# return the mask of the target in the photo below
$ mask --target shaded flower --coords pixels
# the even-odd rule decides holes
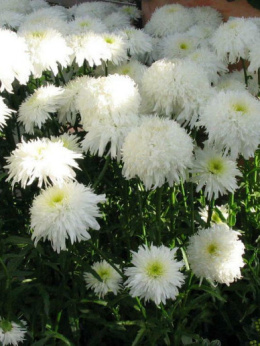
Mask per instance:
[[[26,332],[27,332],[26,327],[25,329],[26,324],[24,321],[20,321],[20,323],[12,322],[9,321],[0,317],[0,341],[2,345],[3,346],[10,345],[17,346],[18,344],[19,343],[24,341]]]
[[[0,129],[2,129],[6,124],[6,120],[11,117],[11,114],[16,111],[14,111],[8,108],[4,101],[4,98],[0,97]]]

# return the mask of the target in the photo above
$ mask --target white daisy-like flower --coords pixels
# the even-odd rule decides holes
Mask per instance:
[[[98,275],[100,277],[101,281],[95,277],[92,273],[86,272],[84,274],[84,280],[85,278],[87,288],[93,289],[96,295],[102,298],[109,292],[113,292],[116,296],[118,292],[121,287],[122,278],[118,272],[107,262],[104,260],[100,262],[95,262],[91,267]]]
[[[107,31],[107,27],[106,26],[102,21],[97,18],[86,15],[83,18],[83,16],[75,18],[75,20],[71,21],[67,24],[68,28],[68,32],[75,34],[81,33],[85,33],[90,31],[96,33],[102,33]]]
[[[260,123],[259,119],[260,109],[260,101],[254,97],[247,91],[229,91],[225,92],[221,91],[212,98],[211,98],[200,114],[200,119],[199,124],[205,126],[210,142],[222,143],[221,145],[230,151],[232,157],[235,158],[240,154],[247,158],[252,157],[260,142]]]
[[[126,36],[127,50],[131,57],[138,58],[143,55],[151,52],[153,48],[152,39],[152,37],[145,33],[143,30],[134,28],[135,27],[128,27],[121,31],[121,33]]]
[[[71,61],[75,60],[79,67],[83,66],[85,59],[90,67],[97,66],[101,65],[103,61],[107,61],[111,56],[110,52],[107,47],[106,43],[101,35],[91,32],[84,33],[71,35],[67,37],[67,42],[70,48],[72,48],[73,53],[71,57]]]
[[[1,11],[14,11],[18,13],[25,14],[29,13],[30,11],[30,0],[7,0],[9,1],[4,0],[0,0],[0,7]]]
[[[236,176],[242,176],[242,173],[238,169],[235,161],[231,160],[228,156],[225,155],[220,151],[215,148],[206,145],[203,150],[199,148],[195,151],[195,159],[194,159],[191,172],[192,172],[192,181],[198,184],[196,190],[198,192],[205,186],[204,194],[207,199],[217,198],[221,195],[226,194],[229,192],[233,193],[238,187],[236,179]]]
[[[249,19],[241,18],[233,18],[228,20],[228,22],[222,24],[216,31],[212,38],[211,42],[214,47],[219,58],[223,59],[227,57],[229,62],[233,63],[237,62],[240,58],[247,59],[249,55],[249,48],[255,43],[255,38],[259,36],[259,30],[257,26]]]
[[[244,244],[238,238],[240,234],[236,231],[231,230],[225,223],[220,224],[215,224],[211,227],[207,229],[202,229],[196,234],[190,237],[187,252],[190,266],[195,275],[202,280],[204,278],[208,280],[212,283],[223,283],[227,285],[241,278],[241,273],[240,268],[244,266],[242,255],[244,254]]]
[[[31,184],[34,180],[38,179],[38,187],[40,187],[44,184],[47,185],[51,182],[55,185],[61,185],[67,181],[74,180],[76,175],[73,169],[80,169],[75,159],[80,159],[84,157],[80,154],[65,148],[62,141],[57,142],[53,142],[46,138],[38,139],[32,140],[27,143],[23,141],[17,144],[17,148],[12,152],[10,156],[6,158],[8,163],[5,167],[8,171],[9,176],[8,176],[7,181],[12,181],[13,188],[15,184],[20,182],[23,188]]]
[[[24,20],[25,15],[24,14],[13,11],[1,11],[0,14],[0,26],[3,27],[12,28],[16,30],[21,24]]]
[[[51,118],[50,113],[56,113],[61,106],[64,102],[64,98],[63,94],[64,90],[60,87],[57,87],[53,85],[46,85],[48,86],[43,86],[35,90],[33,94],[27,97],[25,101],[20,105],[18,112],[18,119],[24,126],[27,133],[34,134],[34,127],[36,126],[40,129],[47,120]]]
[[[79,142],[80,140],[78,136],[74,134],[67,133],[63,133],[62,135],[55,137],[56,136],[51,136],[51,141],[53,142],[57,142],[62,141],[64,147],[76,153],[82,153],[82,149]]]
[[[233,70],[233,71],[227,75],[224,75],[223,78],[225,78],[226,77],[228,81],[228,75],[229,75],[232,80],[234,81],[238,81],[242,84],[244,85],[244,89],[239,88],[238,90],[244,90],[245,88],[254,96],[258,96],[259,89],[258,78],[258,73],[256,72],[247,73],[248,77],[247,82],[248,86],[246,87],[245,79],[245,75],[243,70]]]
[[[8,30],[0,29],[0,44],[1,48],[0,61],[0,89],[1,93],[5,88],[8,92],[12,92],[12,82],[16,79],[22,84],[26,84],[28,81],[32,70],[32,66],[30,61],[30,57],[28,51],[28,47],[25,42],[23,38],[18,36],[14,31]],[[19,59],[16,58],[19,56]]]
[[[216,55],[216,54],[211,51],[207,48],[200,48],[198,49],[197,49],[186,57],[187,60],[190,60],[201,66],[206,73],[209,79],[210,83],[217,83],[220,77],[220,74],[226,73],[228,71],[227,66],[227,64],[219,59]]]
[[[172,34],[179,32],[183,32],[187,31],[190,26],[194,24],[194,21],[192,15],[192,11],[185,7],[179,4],[169,4],[171,5],[166,5],[156,9],[152,15],[150,21],[145,25],[144,30],[149,34],[153,36],[160,37],[166,36]]]
[[[211,227],[212,226],[215,224],[217,224],[226,223],[226,222],[228,219],[229,214],[228,209],[228,205],[222,205],[218,206],[215,206],[212,213],[210,223]],[[205,208],[199,208],[199,213],[201,217],[202,220],[206,223],[208,220],[209,209],[207,205]],[[221,213],[221,217],[220,215]]]
[[[260,67],[260,61],[259,63],[260,57],[260,39],[256,39],[258,40],[254,40],[253,44],[250,47],[249,57],[250,65],[248,66],[248,70],[249,72],[253,72],[258,71],[258,70]],[[259,31],[260,33],[260,28]]]
[[[141,17],[141,12],[136,6],[132,5],[123,5],[125,6],[120,6],[118,9],[118,11],[127,15],[130,19],[134,21],[140,19]]]
[[[2,346],[11,345],[18,346],[18,343],[23,342],[25,339],[25,335],[27,331],[26,327],[25,329],[26,324],[24,321],[20,321],[20,323],[12,322],[9,321],[0,317],[0,341]]]
[[[177,58],[183,58],[190,54],[197,49],[199,42],[195,37],[190,35],[186,33],[177,33],[173,35],[169,35],[163,38],[162,39],[160,45],[160,58],[174,59]]]
[[[88,2],[82,3],[76,6],[73,6],[73,12],[71,13],[74,13],[75,17],[78,17],[88,15],[94,17],[96,17],[102,20],[108,16],[110,14],[117,10],[118,6],[115,4],[103,1],[91,1],[93,2]]]
[[[112,32],[114,31],[123,29],[129,26],[130,26],[131,22],[130,18],[126,14],[119,12],[114,12],[107,16],[103,19],[104,23],[108,29],[108,31]]]
[[[34,11],[44,8],[48,8],[50,5],[47,1],[43,0],[31,0],[30,2],[31,10]]]
[[[161,303],[166,304],[166,299],[176,299],[176,297],[179,293],[179,289],[183,285],[185,276],[180,272],[180,268],[183,266],[183,262],[176,261],[175,257],[177,248],[170,249],[162,245],[158,247],[152,245],[149,247],[145,245],[139,247],[138,252],[131,251],[133,255],[132,261],[133,267],[127,268],[125,271],[125,275],[129,277],[125,283],[127,288],[130,288],[130,296],[144,298],[145,302],[151,300],[157,305]]]
[[[194,7],[191,9],[193,17],[195,23],[201,25],[207,25],[211,26],[215,28],[219,27],[223,20],[223,18],[220,12],[213,8],[209,6],[197,6],[199,7]]]
[[[82,143],[83,151],[89,151],[93,154],[103,155],[107,145],[110,141],[110,154],[112,158],[116,157],[119,158],[122,144],[125,137],[129,130],[139,122],[139,118],[140,96],[137,87],[132,79],[127,76],[109,75],[108,77],[90,78],[86,81],[76,100],[76,107],[79,111],[81,116],[81,120],[84,129],[88,132]]]
[[[204,47],[208,48],[208,47],[210,44],[210,40],[213,34],[214,32],[215,34],[216,28],[213,26],[212,26],[204,24],[197,24],[192,26],[191,26],[187,32],[186,33],[198,39],[200,43],[200,47]]]
[[[84,77],[77,77],[76,79],[72,80],[71,80],[64,86],[63,91],[64,89],[63,98],[63,102],[58,110],[58,118],[60,123],[64,123],[68,122],[72,124],[75,124],[76,118],[78,111],[75,105],[75,101],[78,94],[82,88],[87,79],[91,78],[87,76],[82,76]]]
[[[128,57],[127,56],[127,42],[126,38],[122,35],[119,34],[105,33],[103,35],[102,33],[102,38],[106,45],[108,55],[107,59],[102,59],[105,61],[109,61],[113,63],[114,65],[118,65],[126,61]]]
[[[46,27],[42,25],[37,25],[31,30],[19,30],[20,35],[24,38],[29,48],[30,55],[34,70],[34,76],[37,78],[41,77],[43,71],[48,70],[52,70],[55,75],[58,73],[58,63],[63,67],[67,67],[70,62],[70,55],[72,54],[72,50],[68,46],[65,40],[59,32],[53,29]]]
[[[218,92],[222,91],[226,92],[233,91],[238,91],[242,92],[246,90],[246,85],[243,76],[243,79],[239,78],[232,73],[227,73],[220,76],[216,84],[215,83],[215,88]]]
[[[51,186],[41,192],[34,200],[30,210],[31,218],[32,238],[36,245],[41,238],[51,241],[53,249],[59,253],[62,250],[66,250],[66,240],[69,238],[72,244],[77,241],[86,240],[90,239],[90,235],[87,230],[90,228],[96,230],[100,228],[96,218],[101,216],[97,203],[105,202],[105,195],[96,195],[90,188],[76,182],[65,183],[61,186]]]
[[[144,184],[146,189],[156,188],[162,186],[166,181],[171,187],[174,182],[179,183],[181,179],[185,180],[187,167],[191,164],[193,145],[192,140],[186,132],[179,124],[172,120],[159,118],[154,116],[143,118],[141,125],[132,130],[127,136],[122,148],[123,164],[123,174],[126,179],[130,179],[138,176]]]
[[[4,97],[3,99],[0,95],[0,131],[6,124],[6,120],[11,117],[11,114],[15,111],[8,108],[4,101]]]

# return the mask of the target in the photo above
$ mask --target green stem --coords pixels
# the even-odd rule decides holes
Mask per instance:
[[[142,227],[142,231],[145,244],[147,245],[147,235],[144,221],[143,212],[142,205],[143,207],[142,198],[141,200],[141,195],[139,187],[140,186],[137,182],[137,193],[138,201],[138,205],[140,216],[141,223]]]
[[[156,219],[157,233],[157,237],[156,242],[157,240],[157,245],[160,245],[161,243],[161,212],[162,198],[163,186],[157,189],[156,213]]]
[[[211,220],[213,212],[214,206],[215,201],[214,198],[212,198],[209,203],[208,206],[208,215],[206,227],[208,227],[206,228],[210,227]]]
[[[191,212],[191,226],[192,234],[194,234],[195,230],[195,224],[194,203],[194,193],[193,184],[191,181],[190,186],[190,196]]]
[[[105,64],[105,75],[107,78],[108,74],[108,61],[106,61]]]
[[[241,59],[244,73],[244,76],[246,87],[248,87],[248,81],[247,70],[246,66],[245,61],[242,57]]]
[[[176,198],[175,189],[176,188],[172,187],[170,189],[170,228],[171,236],[173,236],[174,232],[174,226],[173,228],[174,222],[174,209],[176,201]]]
[[[111,158],[110,156],[107,156],[106,159],[104,166],[98,177],[94,183],[93,185],[93,189],[95,189],[98,185],[104,176],[109,165]]]
[[[10,276],[8,272],[8,270],[3,260],[0,258],[0,263],[2,266],[6,276],[6,290],[8,290],[10,286],[10,282],[11,280]]]
[[[187,199],[185,192],[183,181],[182,180],[180,184],[181,190],[181,191],[183,198],[185,209],[186,214],[188,214],[188,210]]]

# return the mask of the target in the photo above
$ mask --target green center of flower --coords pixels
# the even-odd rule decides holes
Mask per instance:
[[[45,34],[44,32],[34,31],[36,32],[32,32],[32,36],[35,38],[42,38],[46,35]]]
[[[153,277],[151,278],[156,278],[160,277],[164,274],[165,270],[164,266],[158,261],[154,261],[154,262],[148,265],[146,269],[148,276]]]
[[[58,191],[54,193],[51,198],[49,203],[51,207],[56,206],[58,205],[56,204],[60,204],[63,200],[65,196],[63,191]]]
[[[90,26],[90,23],[88,21],[84,21],[80,23],[81,28],[82,27],[86,27]]]
[[[0,320],[0,327],[3,331],[4,333],[9,332],[13,329],[11,322],[10,322],[6,320],[2,320],[1,322]]]
[[[207,249],[209,254],[212,255],[216,254],[217,250],[217,246],[214,244],[210,244]]]
[[[126,66],[123,70],[122,68],[122,73],[123,75],[127,75],[130,71],[131,70],[127,67]]]
[[[99,276],[102,280],[103,281],[105,281],[110,278],[111,274],[110,276],[110,272],[109,270],[104,268],[105,269],[101,269],[97,271],[97,272]]]
[[[233,108],[235,112],[239,112],[245,114],[247,112],[247,108],[246,105],[239,103],[236,104],[235,105],[234,103]]]
[[[173,7],[171,8],[170,8],[166,11],[169,13],[173,13],[178,11],[179,10]]]
[[[219,158],[215,158],[215,159],[210,160],[208,164],[208,169],[210,173],[215,174],[219,174],[223,173],[224,169],[223,161]]]
[[[109,44],[113,44],[115,42],[113,38],[109,37],[107,37],[106,39],[105,37],[105,42]]]
[[[188,49],[188,44],[186,43],[181,43],[180,45],[180,49],[184,50]]]

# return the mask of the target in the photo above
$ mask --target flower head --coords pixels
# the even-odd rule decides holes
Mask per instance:
[[[99,281],[92,273],[84,272],[84,278],[86,282],[88,288],[93,289],[95,293],[100,297],[104,298],[107,293],[111,291],[116,295],[121,286],[122,278],[118,272],[108,263],[104,259],[103,261],[94,263],[91,267],[98,275],[100,277]]]
[[[5,167],[8,171],[9,175],[7,181],[12,180],[12,187],[15,183],[20,182],[23,188],[32,183],[36,179],[38,179],[38,186],[40,187],[44,184],[48,185],[50,181],[54,184],[60,185],[66,181],[75,179],[75,173],[73,168],[80,168],[75,160],[76,159],[82,158],[82,155],[65,148],[62,141],[57,142],[53,142],[48,139],[45,138],[41,139],[37,139],[27,142],[18,143],[16,149],[12,152],[10,156],[6,158],[8,163]]]
[[[192,171],[193,176],[192,181],[198,183],[196,190],[198,192],[205,186],[204,194],[209,200],[213,198],[217,198],[221,195],[226,194],[229,192],[233,193],[238,187],[236,180],[236,176],[242,176],[241,172],[237,169],[236,162],[232,160],[228,157],[224,155],[218,150],[211,147],[207,146],[202,150],[198,148],[195,152],[195,158],[193,162]]]
[[[118,65],[127,60],[127,43],[126,39],[123,35],[110,33],[104,33],[103,35],[102,33],[102,38],[105,43],[108,54],[107,61],[111,61],[114,65]]]
[[[189,35],[191,34],[183,33],[177,33],[173,35],[169,35],[163,38],[160,44],[161,58],[173,59],[178,58],[183,58],[190,54],[197,49],[199,42],[197,38],[196,40],[196,37]]]
[[[243,243],[238,239],[239,233],[230,229],[226,224],[222,223],[223,224],[215,224],[210,228],[206,229],[202,229],[196,234],[190,237],[187,252],[191,268],[195,275],[201,279],[205,278],[213,283],[215,282],[220,283],[224,283],[228,285],[236,280],[241,278],[241,273],[240,268],[244,266],[243,260],[242,256],[245,248]]]
[[[18,346],[18,343],[23,342],[25,338],[25,335],[27,331],[25,327],[26,323],[24,321],[20,321],[20,323],[12,322],[9,321],[0,317],[0,341],[3,346],[9,345]]]
[[[90,239],[90,235],[87,231],[89,228],[98,230],[100,227],[96,219],[100,214],[97,204],[101,202],[105,202],[105,195],[95,195],[90,188],[76,182],[70,182],[64,183],[61,187],[57,186],[51,186],[41,192],[34,200],[30,210],[31,216],[32,239],[34,240],[36,245],[41,238],[50,240],[54,251],[60,252],[62,250],[66,250],[66,239],[70,238],[72,244],[76,241],[86,240]]]
[[[112,32],[118,30],[124,29],[126,27],[130,26],[131,22],[130,17],[125,14],[121,12],[113,12],[104,19],[104,23],[108,29],[108,31]]]
[[[0,98],[0,129],[2,129],[6,124],[6,120],[11,117],[11,114],[16,111],[14,111],[8,108],[4,101],[4,100],[1,96]]]
[[[128,27],[121,31],[121,32],[126,38],[126,40],[127,50],[131,57],[137,58],[144,55],[144,54],[149,53],[151,52],[153,48],[152,43],[152,38],[142,30],[141,29],[137,29],[133,27]]]
[[[130,288],[130,295],[134,297],[138,297],[142,298],[146,301],[153,300],[157,306],[161,303],[165,304],[167,299],[175,299],[179,292],[178,290],[184,282],[184,275],[179,271],[183,264],[182,262],[178,262],[174,259],[177,248],[172,249],[168,248],[163,245],[157,247],[153,245],[149,247],[145,245],[139,247],[138,252],[132,251],[133,256],[132,261],[133,267],[127,268],[124,273],[128,276],[126,283],[126,287]]]
[[[86,15],[87,16],[78,17],[68,23],[69,31],[70,32],[74,34],[89,32],[100,33],[107,31],[107,27],[106,26],[102,21],[97,18]]]
[[[143,119],[141,125],[133,129],[127,136],[122,148],[123,164],[123,175],[128,179],[138,176],[143,182],[146,188],[149,189],[162,186],[166,181],[171,187],[174,182],[179,183],[181,179],[185,179],[186,175],[186,170],[191,162],[193,146],[191,138],[179,124],[172,120],[155,117],[151,116]]]

